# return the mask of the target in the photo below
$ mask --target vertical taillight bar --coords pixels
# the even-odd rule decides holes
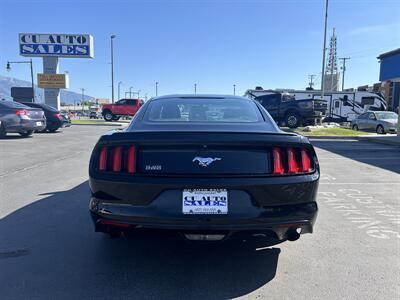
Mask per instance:
[[[136,150],[135,146],[130,146],[127,151],[126,164],[126,169],[128,173],[135,173],[136,171]]]
[[[282,174],[284,173],[284,169],[283,164],[281,151],[278,147],[274,147],[276,148],[273,148],[273,163],[274,167],[273,170],[273,174]]]
[[[119,172],[121,171],[122,151],[122,147],[118,146],[120,147],[115,147],[112,151],[112,171],[115,172]]]
[[[295,149],[293,148],[289,148],[287,149],[288,161],[288,173],[295,173],[299,172],[300,169],[297,162],[296,157]]]
[[[107,147],[102,147],[100,151],[99,159],[99,163],[98,166],[100,171],[105,171],[107,167]]]
[[[302,169],[301,171],[304,172],[311,172],[312,169],[311,164],[310,157],[308,151],[305,149],[301,149],[301,153]]]

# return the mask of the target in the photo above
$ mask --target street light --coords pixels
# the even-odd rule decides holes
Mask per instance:
[[[321,81],[321,98],[323,101],[325,90],[325,64],[326,46],[326,36],[327,30],[328,12],[328,0],[326,0],[325,15],[324,33],[323,50],[323,55]]]
[[[118,101],[120,98],[120,86],[122,83],[122,81],[119,81],[118,84]]]
[[[22,63],[26,64],[30,64],[31,78],[32,94],[33,98],[33,102],[35,102],[35,96],[34,85],[33,68],[32,59],[28,60],[30,61],[7,61],[6,69],[7,71],[11,71],[11,64],[18,64]]]
[[[233,84],[233,94],[236,95],[236,84]]]
[[[156,98],[158,95],[158,82],[155,83],[156,93]]]
[[[117,35],[112,35],[110,36],[111,52],[111,73],[112,89],[112,103],[114,103],[114,75],[113,54],[113,40],[116,36]]]
[[[197,83],[195,83],[194,86],[194,94],[197,94]]]

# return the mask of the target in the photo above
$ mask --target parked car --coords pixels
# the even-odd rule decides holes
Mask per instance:
[[[71,125],[71,119],[68,113],[62,112],[60,112],[61,120],[63,129],[65,127],[70,127]]]
[[[143,100],[139,99],[122,99],[113,104],[104,104],[102,107],[102,114],[105,120],[108,121],[115,121],[119,120],[121,116],[134,116],[139,109],[144,103]]]
[[[65,125],[65,121],[64,118],[59,111],[55,108],[46,104],[42,103],[23,102],[24,105],[35,108],[39,108],[43,110],[44,111],[47,122],[47,127],[43,130],[46,130],[50,132],[54,132]]]
[[[266,110],[257,102],[247,98],[232,96],[210,95],[173,95],[153,98],[146,102],[126,130],[115,130],[101,136],[93,150],[89,165],[89,180],[91,192],[90,210],[96,231],[107,233],[116,238],[121,232],[143,228],[166,229],[180,232],[188,240],[222,240],[236,233],[247,234],[264,233],[274,241],[295,240],[305,233],[312,233],[318,210],[316,201],[319,179],[319,164],[314,149],[308,140],[299,135],[281,131]]]
[[[398,116],[396,113],[388,111],[369,111],[359,116],[351,122],[351,126],[353,130],[369,131],[373,131],[379,134],[393,133],[397,133],[398,120]]]
[[[20,103],[12,101],[0,101],[0,118],[1,122],[0,129],[0,137],[4,137],[8,133],[18,133],[22,136],[25,137],[32,135],[33,131],[42,130],[46,127],[46,119],[43,110],[36,108],[32,108]]]
[[[90,111],[89,116],[90,119],[96,119],[101,118],[101,114],[97,111]]]
[[[285,125],[291,128],[296,128],[302,125],[313,125],[321,120],[325,116],[327,109],[327,103],[325,100],[311,99],[296,100],[294,96],[288,94],[276,92],[270,92],[269,94],[253,97],[253,99],[261,103],[261,104],[269,113],[276,122],[280,125],[286,124]]]

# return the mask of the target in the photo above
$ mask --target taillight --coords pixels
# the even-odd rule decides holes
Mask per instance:
[[[275,147],[272,149],[273,169],[272,174],[300,174],[309,173],[313,171],[314,167],[310,154],[309,150],[302,148],[289,147],[285,149],[281,149],[280,147]],[[284,157],[283,153],[286,153],[286,156]]]
[[[28,111],[24,109],[20,110],[16,110],[15,114],[16,112],[16,115],[22,116],[20,115],[28,115]]]
[[[296,157],[296,153],[294,149],[293,148],[289,148],[287,149],[288,165],[288,173],[295,173],[299,172],[299,168]]]
[[[283,164],[281,151],[278,147],[274,147],[276,148],[273,148],[273,163],[274,167],[273,172],[275,174],[282,174],[284,173],[284,169]]]
[[[98,170],[102,171],[121,172],[134,173],[136,172],[136,149],[134,146],[124,147],[126,146],[105,147],[105,146],[100,149],[98,163]]]
[[[304,172],[311,172],[312,170],[311,164],[310,157],[307,150],[302,148],[301,153],[302,168],[301,171]]]
[[[99,158],[99,164],[98,166],[100,171],[105,171],[107,167],[107,149],[108,148],[105,147],[101,148]]]
[[[120,172],[121,170],[122,149],[122,148],[123,147],[115,147],[112,151],[112,164],[111,168],[113,172]]]
[[[130,146],[127,151],[126,164],[126,168],[128,173],[135,173],[136,171],[136,149],[134,146]]]
[[[61,114],[60,113],[56,113],[54,114],[53,115],[53,116],[59,119],[61,119]]]

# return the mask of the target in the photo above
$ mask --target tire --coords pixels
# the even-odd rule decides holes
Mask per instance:
[[[285,118],[286,127],[287,126],[290,128],[297,128],[301,124],[301,120],[299,114],[295,112],[288,112]]]
[[[121,118],[117,116],[113,116],[112,120],[115,121],[117,121]]]
[[[56,132],[59,128],[53,128],[49,129],[49,132],[52,133]]]
[[[383,126],[382,125],[378,125],[376,128],[376,133],[379,134],[386,134]]]
[[[33,134],[33,130],[29,130],[27,131],[18,133],[23,137],[28,137],[32,135]]]
[[[113,112],[107,111],[103,112],[103,114],[104,120],[109,122],[113,120],[114,116],[112,113]]]
[[[0,125],[0,139],[5,138],[7,134],[4,123],[2,122]]]
[[[357,131],[359,130],[358,125],[354,124],[352,127],[352,130]]]

